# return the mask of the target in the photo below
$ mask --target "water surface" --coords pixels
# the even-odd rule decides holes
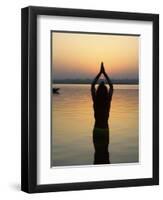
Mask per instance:
[[[92,165],[94,162],[94,148],[92,136],[93,134],[94,120],[93,105],[91,97],[90,89],[90,85],[83,84],[56,84],[52,86],[60,87],[60,94],[52,94],[52,156],[52,166],[60,166],[83,165]],[[114,90],[110,112],[109,125],[110,132],[109,130],[110,141],[108,151],[109,153],[110,163],[114,164],[117,163],[134,163],[139,161],[139,145],[139,141],[138,134],[139,136],[138,119],[138,85],[115,85]]]

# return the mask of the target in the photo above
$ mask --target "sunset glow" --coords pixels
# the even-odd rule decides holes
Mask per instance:
[[[78,79],[93,78],[98,72],[100,68],[100,64],[103,60],[105,69],[111,78],[118,79],[138,79],[139,57],[139,36],[118,35],[90,34],[72,33],[52,32],[52,75],[53,79]]]

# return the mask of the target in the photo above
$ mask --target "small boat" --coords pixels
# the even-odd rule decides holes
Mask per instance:
[[[59,92],[58,92],[60,88],[54,88],[52,89],[53,93],[59,94]]]

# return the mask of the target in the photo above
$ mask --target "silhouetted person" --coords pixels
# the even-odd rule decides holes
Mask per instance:
[[[111,104],[112,97],[113,93],[113,85],[110,79],[106,73],[102,62],[100,71],[97,75],[92,83],[91,87],[91,91],[93,103],[94,112],[95,122],[93,133],[93,140],[95,151],[94,160],[94,164],[103,164],[110,163],[109,156],[108,148],[109,142],[109,127],[108,122]],[[106,79],[108,84],[109,84],[110,89],[108,91],[108,89],[103,81],[100,83],[96,92],[95,86],[101,74],[103,74]]]

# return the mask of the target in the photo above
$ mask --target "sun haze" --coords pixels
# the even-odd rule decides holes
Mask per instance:
[[[105,69],[111,78],[116,79],[138,79],[139,57],[139,36],[120,35],[100,34],[77,33],[65,32],[52,32],[52,79],[78,79],[92,78],[99,72],[101,60],[104,62]]]

